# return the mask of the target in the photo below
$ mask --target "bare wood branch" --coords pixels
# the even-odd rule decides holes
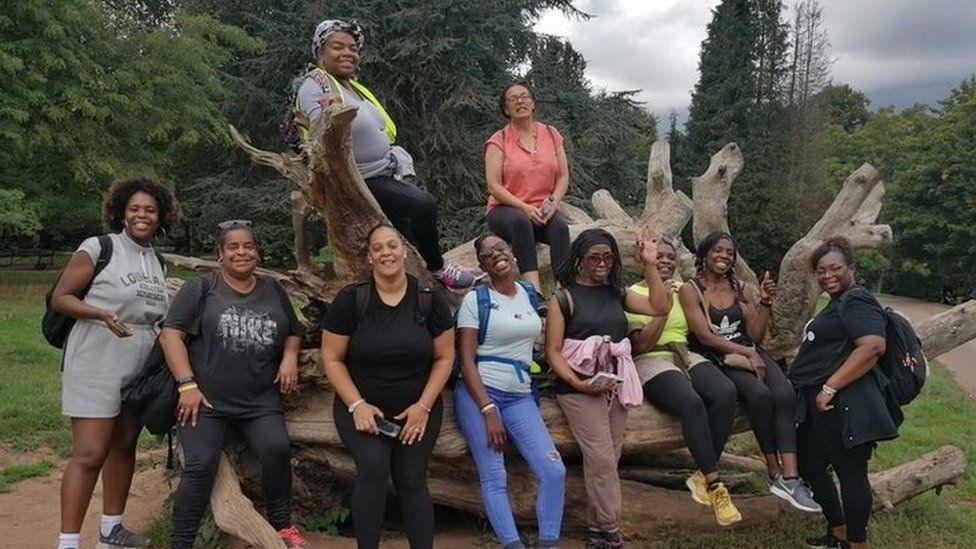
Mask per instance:
[[[934,316],[918,324],[916,330],[926,355],[930,357],[936,357],[975,338],[976,338],[976,300],[970,300]]]
[[[230,124],[229,132],[235,144],[249,156],[253,162],[273,168],[283,176],[297,184],[302,190],[307,190],[311,175],[302,156],[291,153],[275,153],[259,149],[250,144],[238,131],[234,126]]]
[[[875,224],[884,197],[884,186],[881,173],[869,164],[864,164],[848,177],[829,208],[805,236],[795,243],[785,255],[780,265],[779,276],[779,291],[773,302],[773,314],[776,321],[765,342],[768,350],[778,357],[793,355],[800,342],[803,326],[813,314],[817,299],[821,292],[809,263],[810,253],[828,237],[838,235],[848,237],[856,249],[879,248],[891,242],[892,234],[889,226]]]
[[[562,200],[559,204],[557,208],[559,212],[563,215],[567,224],[571,225],[576,224],[584,224],[594,222],[593,218],[584,210]]]
[[[309,209],[310,209],[307,199],[302,191],[295,190],[290,193],[290,199],[292,206],[292,222],[294,237],[294,254],[298,268],[308,271],[311,271],[311,255],[309,247],[307,230]]]
[[[594,209],[600,219],[627,224],[633,223],[633,218],[626,212],[606,189],[600,189],[593,194],[591,198],[591,202]]]
[[[254,507],[250,499],[243,494],[236,471],[225,453],[221,452],[220,460],[210,498],[211,507],[215,522],[220,529],[256,547],[272,549],[286,547],[282,539],[274,529]]]

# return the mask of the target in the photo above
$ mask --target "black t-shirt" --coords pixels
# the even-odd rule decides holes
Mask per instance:
[[[431,309],[425,325],[418,323],[418,281],[408,276],[407,292],[396,306],[385,305],[379,296],[373,284],[369,284],[370,295],[363,318],[357,321],[356,300],[356,284],[343,287],[329,309],[323,328],[337,335],[350,336],[345,361],[352,379],[363,398],[380,409],[389,417],[397,415],[419,399],[428,380],[433,358],[433,339],[453,327],[453,318],[446,299],[437,291],[433,292]]]
[[[790,377],[796,387],[815,386],[820,385],[837,370],[853,349],[853,340],[869,335],[886,336],[886,321],[883,310],[875,298],[862,286],[855,285],[842,295],[830,301],[828,305],[805,326],[803,333],[803,341],[789,372]],[[843,302],[843,318],[840,314],[839,307]]]
[[[200,406],[201,414],[252,418],[281,412],[281,400],[274,383],[283,355],[284,341],[288,336],[301,334],[302,327],[282,287],[273,279],[257,276],[254,289],[249,294],[241,294],[226,284],[218,274],[210,274],[187,281],[173,300],[163,325],[188,333],[187,346],[193,374],[202,392],[214,408]],[[201,311],[201,293],[206,290]]]
[[[628,322],[624,307],[624,292],[608,284],[597,286],[574,284],[567,288],[572,298],[572,317],[565,322],[564,338],[582,340],[595,335],[602,336],[609,336],[613,342],[619,342],[627,336]],[[561,378],[556,380],[555,391],[559,394],[579,393]]]

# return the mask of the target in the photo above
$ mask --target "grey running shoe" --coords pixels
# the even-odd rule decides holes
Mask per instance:
[[[790,503],[794,507],[800,510],[808,512],[821,512],[821,507],[813,498],[813,494],[809,487],[800,478],[786,479],[780,475],[771,480],[767,479],[767,483],[771,493]]]
[[[445,262],[441,269],[431,273],[447,287],[461,289],[470,288],[482,280],[487,274],[477,269],[467,269],[458,265],[453,263]]]
[[[117,524],[113,528],[109,536],[100,535],[99,542],[110,547],[123,547],[127,548],[136,547],[142,547],[148,545],[148,539],[144,536],[135,533],[127,529],[121,524]]]

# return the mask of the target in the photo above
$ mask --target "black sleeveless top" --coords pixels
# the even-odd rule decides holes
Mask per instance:
[[[573,284],[567,288],[572,300],[572,316],[565,321],[564,339],[585,339],[594,335],[610,336],[612,342],[619,342],[627,336],[628,323],[623,305],[625,293],[621,290],[610,285],[592,286]],[[557,378],[555,388],[556,394],[573,394],[579,393],[563,380]]]
[[[734,343],[747,346],[756,346],[746,331],[746,322],[743,310],[741,306],[741,293],[736,296],[732,305],[726,308],[717,308],[709,303],[708,310],[708,319],[712,332]],[[688,336],[690,350],[702,355],[717,364],[721,365],[724,354],[702,344],[692,332]],[[705,289],[696,277],[692,282],[703,296]]]

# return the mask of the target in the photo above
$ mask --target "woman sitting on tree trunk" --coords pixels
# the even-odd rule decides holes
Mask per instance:
[[[296,389],[302,327],[284,290],[276,280],[255,274],[259,256],[258,241],[249,221],[235,220],[221,223],[217,241],[220,270],[187,281],[174,299],[159,339],[168,366],[178,384],[179,400],[177,413],[179,441],[184,453],[185,463],[174,498],[171,543],[172,549],[192,548],[200,522],[208,505],[228,426],[240,433],[259,460],[268,519],[287,547],[310,548],[291,520],[291,452],[279,393]]]
[[[512,441],[539,481],[536,505],[539,527],[539,547],[557,547],[563,512],[565,467],[549,433],[533,396],[529,371],[534,343],[541,333],[542,323],[534,305],[539,297],[532,285],[517,280],[518,274],[511,248],[505,240],[493,235],[479,237],[474,244],[480,265],[490,278],[489,285],[468,293],[459,307],[457,318],[462,383],[454,391],[455,415],[477,465],[486,512],[499,541],[505,549],[523,548],[513,516],[507,493],[504,451],[507,440]]]
[[[618,548],[624,545],[619,531],[622,506],[621,489],[617,468],[621,453],[628,406],[641,406],[643,398],[627,335],[627,312],[656,316],[666,315],[669,309],[668,292],[657,269],[657,241],[645,227],[638,238],[637,249],[649,295],[641,295],[623,287],[621,259],[614,236],[602,229],[589,229],[582,232],[572,244],[567,259],[557,271],[557,280],[561,287],[550,301],[546,331],[546,356],[549,364],[558,377],[556,387],[557,399],[583,455],[583,470],[587,502],[588,548]]]
[[[484,147],[487,186],[489,193],[487,223],[491,230],[512,244],[522,277],[541,290],[536,249],[536,242],[549,244],[551,264],[556,268],[565,260],[570,242],[568,226],[556,208],[567,192],[569,176],[568,164],[563,144],[563,138],[555,128],[534,120],[535,98],[531,87],[523,80],[503,88],[499,106],[502,114],[510,121],[505,127],[493,134]]]
[[[872,506],[872,492],[868,477],[868,462],[878,441],[895,438],[902,416],[898,405],[886,398],[883,382],[874,364],[886,351],[886,319],[882,307],[866,289],[855,283],[855,269],[850,243],[842,237],[833,237],[813,251],[810,262],[822,290],[830,296],[830,303],[805,326],[803,342],[790,369],[790,377],[798,393],[798,449],[799,469],[812,486],[814,498],[822,506],[828,529],[825,536],[807,540],[809,547],[840,549],[848,547],[862,548],[867,546],[867,526]],[[839,480],[842,498],[838,498],[831,467]]]
[[[370,90],[354,79],[365,40],[361,27],[355,22],[325,20],[316,27],[312,42],[312,52],[315,62],[298,80],[295,108],[308,122],[319,117],[323,108],[335,103],[357,107],[358,111],[351,125],[351,142],[357,167],[367,187],[388,219],[417,249],[433,276],[449,287],[466,288],[475,284],[485,275],[444,261],[441,253],[438,230],[438,206],[435,198],[428,192],[413,184],[414,172],[412,156],[400,146],[394,146],[397,130],[393,120]],[[303,129],[301,139],[307,139],[307,129]]]
[[[813,500],[809,487],[799,477],[796,458],[795,397],[793,390],[782,369],[759,344],[764,337],[771,317],[771,300],[777,290],[768,270],[760,283],[760,297],[758,305],[746,296],[743,282],[735,276],[734,267],[737,257],[737,248],[730,234],[717,231],[706,236],[699,245],[696,253],[697,276],[682,287],[679,294],[683,310],[692,334],[690,348],[718,365],[736,386],[739,399],[744,402],[756,438],[764,455],[768,470],[767,483],[772,493],[802,511],[819,512],[821,507]]]
[[[352,516],[359,549],[378,548],[383,523],[388,479],[392,476],[411,549],[427,549],[433,546],[434,512],[427,485],[427,464],[441,426],[443,407],[440,394],[452,370],[454,355],[453,317],[444,297],[405,272],[407,249],[401,235],[391,226],[383,224],[372,229],[368,236],[368,260],[373,270],[367,280],[344,287],[334,299],[323,328],[322,351],[325,373],[335,389],[333,416],[337,431],[357,466],[352,502]]]
[[[117,182],[111,187],[103,204],[103,222],[114,234],[86,239],[71,258],[53,292],[51,306],[58,312],[77,319],[69,334],[64,348],[62,380],[62,413],[71,418],[73,450],[61,481],[61,530],[58,549],[77,549],[81,546],[79,533],[100,472],[103,484],[103,511],[100,530],[100,542],[127,547],[142,547],[147,539],[128,530],[122,523],[135,463],[137,442],[142,426],[137,413],[122,405],[120,388],[136,374],[148,356],[156,337],[156,324],[166,312],[167,302],[164,270],[151,246],[157,230],[171,228],[179,216],[179,205],[168,188],[152,180],[139,178]]]
[[[712,507],[718,524],[726,526],[742,519],[741,515],[734,505],[727,489],[719,479],[718,460],[731,433],[736,411],[736,387],[713,363],[687,348],[688,327],[681,305],[677,301],[678,282],[672,279],[677,264],[674,243],[662,237],[657,250],[657,265],[662,281],[671,288],[670,295],[671,307],[668,316],[651,317],[629,313],[630,335],[638,374],[647,400],[663,411],[680,417],[684,439],[699,469],[688,478],[686,483],[695,502]],[[642,282],[631,286],[630,290],[645,296],[649,291]]]

